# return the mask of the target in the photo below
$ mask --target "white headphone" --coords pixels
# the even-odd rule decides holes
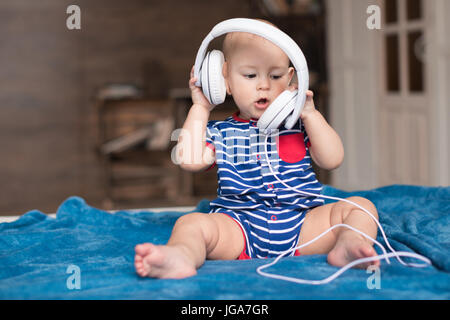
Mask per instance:
[[[206,52],[208,45],[213,39],[226,33],[235,32],[245,32],[254,34],[262,37],[272,42],[285,52],[292,63],[297,72],[298,83],[298,90],[292,91],[286,90],[277,97],[265,111],[258,121],[258,126],[262,131],[266,132],[272,129],[276,129],[285,121],[284,128],[291,129],[298,121],[306,99],[306,94],[309,84],[309,74],[306,60],[301,50],[298,46],[287,34],[273,26],[258,20],[243,18],[235,18],[221,22],[215,26],[205,38],[202,43],[198,51],[195,62],[194,71],[194,75],[197,79],[196,86],[201,87],[205,96],[211,104],[216,105],[223,103],[226,95],[226,90],[225,81],[222,74],[222,69],[224,61],[224,57],[222,52],[218,50],[214,50],[210,52]]]

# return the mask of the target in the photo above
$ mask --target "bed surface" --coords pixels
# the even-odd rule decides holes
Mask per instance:
[[[394,249],[419,253],[431,259],[433,266],[420,269],[404,267],[393,258],[391,266],[382,261],[380,271],[380,289],[369,289],[367,283],[370,274],[363,270],[349,270],[333,282],[322,286],[301,285],[263,277],[256,273],[256,268],[268,260],[224,261],[207,261],[195,277],[179,280],[142,279],[134,271],[134,245],[148,241],[163,245],[168,239],[173,225],[178,217],[186,213],[169,210],[157,212],[146,210],[133,210],[110,213],[91,207],[80,197],[71,197],[62,203],[54,217],[35,210],[25,213],[16,221],[0,223],[0,299],[221,299],[225,300],[282,299],[450,299],[450,187],[428,187],[395,185],[361,192],[345,192],[328,186],[324,187],[324,194],[342,197],[357,195],[366,197],[375,203],[378,209],[381,223]],[[308,279],[323,279],[338,270],[327,264],[325,254],[285,258],[278,264],[265,271]],[[80,290],[70,285],[75,274],[71,266],[79,267]],[[198,204],[194,211],[208,212],[209,202],[205,200]],[[384,244],[379,234],[377,240]]]

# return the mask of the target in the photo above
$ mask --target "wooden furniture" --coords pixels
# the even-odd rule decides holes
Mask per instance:
[[[98,124],[98,151],[103,167],[103,182],[105,193],[104,208],[111,208],[139,206],[155,206],[172,204],[178,193],[178,184],[179,168],[171,161],[170,152],[175,143],[169,140],[174,128],[174,103],[168,99],[128,99],[99,100],[97,104]]]
[[[192,103],[189,89],[174,89],[170,91],[169,99],[129,99],[101,100],[97,101],[98,127],[98,146],[97,151],[102,163],[105,198],[102,205],[106,209],[115,209],[125,207],[163,206],[184,205],[195,205],[202,199],[212,199],[216,197],[217,187],[217,178],[215,169],[203,172],[193,173],[183,170],[171,160],[172,151],[176,145],[176,141],[171,141],[173,132],[182,127]],[[210,119],[224,119],[237,110],[228,98],[225,103],[212,111]]]
[[[215,168],[206,171],[195,173],[188,172],[179,168],[179,200],[186,204],[195,204],[202,199],[214,199],[217,195],[217,173]],[[174,101],[175,119],[176,128],[182,128],[183,124],[192,105],[192,102],[189,89],[172,89],[169,94],[170,98]],[[223,104],[214,108],[210,115],[210,120],[224,120],[238,110],[234,105],[233,99],[228,96]]]

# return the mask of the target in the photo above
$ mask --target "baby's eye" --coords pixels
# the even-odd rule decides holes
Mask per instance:
[[[282,78],[282,76],[280,75],[271,75],[271,78],[275,80]]]
[[[244,77],[250,79],[257,77],[256,76],[256,74],[245,74]]]

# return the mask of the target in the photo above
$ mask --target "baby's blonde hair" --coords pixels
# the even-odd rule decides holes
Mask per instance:
[[[231,54],[231,53],[236,47],[236,45],[238,36],[237,34],[241,35],[243,33],[241,32],[230,32],[232,33],[227,33],[227,34],[224,39],[222,46],[222,51],[226,60]],[[268,24],[278,28],[276,25],[266,20],[262,19],[254,19]],[[258,36],[253,34],[247,33],[246,32],[246,37],[251,39]]]

